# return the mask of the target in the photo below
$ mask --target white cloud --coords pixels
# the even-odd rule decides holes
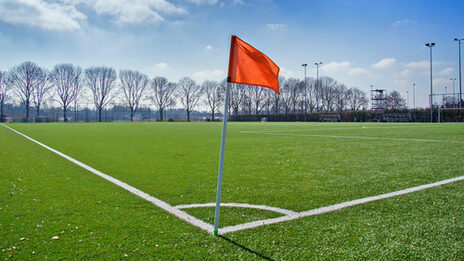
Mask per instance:
[[[165,20],[161,14],[166,15],[173,15],[186,14],[187,10],[181,7],[178,7],[166,0],[127,0],[123,1],[105,0],[60,0],[56,1],[40,0],[2,0],[0,3],[0,20],[12,24],[22,24],[49,30],[68,31],[79,29],[81,21],[87,19],[86,15],[77,9],[77,5],[83,5],[89,7],[94,10],[99,14],[110,15],[116,22],[121,23],[135,24],[142,23],[157,23]]]
[[[217,69],[213,70],[208,70],[196,72],[192,74],[192,78],[197,81],[200,82],[204,81],[205,80],[213,80],[220,81],[224,79],[226,74],[225,73],[224,71]]]
[[[159,63],[158,63],[153,67],[157,70],[163,70],[168,68],[169,67],[167,63],[161,62]]]
[[[436,74],[446,76],[452,74],[454,71],[454,69],[450,67],[446,68]]]
[[[211,50],[214,48],[210,45],[208,45],[204,48],[207,50]]]
[[[282,31],[286,29],[287,27],[287,25],[285,24],[267,24],[266,27],[272,31]]]
[[[325,64],[323,64],[320,68],[321,72],[328,73],[337,73],[342,71],[346,71],[350,68],[351,64],[351,63],[347,61],[344,61],[340,62],[332,62]]]
[[[164,0],[127,0],[123,1],[103,0],[89,0],[84,2],[86,3],[95,9],[96,12],[100,14],[107,14],[113,16],[118,23],[130,23],[134,24],[141,23],[155,23],[164,21],[164,18],[159,14],[161,13],[169,15],[176,14],[184,14],[187,12],[184,8],[178,7]]]
[[[393,27],[397,27],[402,25],[411,23],[412,21],[408,19],[403,19],[395,21],[392,25]]]
[[[85,15],[77,10],[74,5],[50,2],[42,0],[21,0],[17,1],[7,0],[0,1],[0,20],[7,23],[29,25],[27,26],[37,27],[49,30],[70,31],[80,29],[79,21],[86,19]]]
[[[399,80],[394,80],[394,84],[397,85],[404,86],[408,86],[409,82],[406,80],[403,79]]]
[[[449,85],[450,83],[450,82],[449,78],[434,78],[433,81],[434,86],[432,87],[434,87],[434,92],[436,87],[442,87],[444,85]],[[428,84],[430,84],[429,81]],[[452,82],[451,85],[452,87]]]
[[[389,68],[395,65],[396,61],[396,59],[394,58],[384,58],[378,62],[371,65],[373,68],[378,69],[384,69]]]
[[[235,4],[244,4],[244,1],[242,0],[233,0],[232,3]]]
[[[217,3],[219,1],[217,0],[187,0],[188,2],[193,3],[199,5],[204,4],[208,4],[212,5]]]
[[[279,76],[282,76],[286,78],[293,77],[294,75],[295,74],[291,71],[286,69],[287,68],[281,67],[279,72]]]
[[[406,69],[402,70],[399,74],[399,76],[405,77],[410,75],[412,72],[410,69]]]
[[[428,68],[430,64],[429,61],[413,61],[415,62],[411,62],[407,64],[406,65],[407,68],[416,69],[421,69]]]
[[[362,68],[351,68],[348,70],[348,74],[351,75],[360,75],[367,74],[370,72]]]

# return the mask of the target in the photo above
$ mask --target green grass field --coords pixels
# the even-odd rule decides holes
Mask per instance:
[[[110,259],[192,259],[201,260],[265,258],[278,259],[464,259],[464,181],[360,205],[324,214],[225,234],[223,238],[213,236],[45,149],[0,125],[0,256],[21,259],[87,259],[91,258]],[[272,206],[299,212],[430,183],[464,175],[464,124],[314,123],[228,123],[222,201]],[[220,123],[81,123],[51,124],[7,124],[13,128],[96,169],[135,187],[174,206],[215,202],[221,127]],[[222,207],[220,227],[282,216],[278,213],[255,209]],[[214,207],[185,209],[190,214],[212,224],[214,217]]]

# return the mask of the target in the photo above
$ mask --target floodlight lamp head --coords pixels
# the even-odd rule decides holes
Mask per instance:
[[[306,67],[308,65],[306,64],[302,64],[303,67]]]
[[[424,44],[428,47],[431,45],[428,43]]]
[[[435,44],[436,43],[431,43],[431,46],[434,46]]]

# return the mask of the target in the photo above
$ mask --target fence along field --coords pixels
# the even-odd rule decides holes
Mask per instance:
[[[278,124],[236,123],[230,125],[227,147],[224,181],[223,202],[271,206],[295,212],[302,212],[347,201],[368,197],[461,176],[463,167],[461,163],[463,142],[462,129],[460,125],[400,124],[389,125],[385,124]],[[219,124],[196,124],[192,125],[147,123],[143,124],[112,123],[108,124],[82,124],[64,125],[56,124],[20,125],[8,125],[31,137],[86,164],[166,202],[173,206],[214,202],[218,143],[212,136],[219,136]],[[241,209],[226,212],[224,207],[224,226],[234,226],[242,223],[278,217],[265,211],[253,211]],[[183,210],[211,224],[212,208],[185,209]],[[266,134],[313,134],[318,136],[261,135]],[[331,136],[344,136],[353,138],[336,138]],[[432,142],[440,137],[440,142]]]

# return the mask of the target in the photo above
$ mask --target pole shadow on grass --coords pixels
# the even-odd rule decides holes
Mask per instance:
[[[255,251],[249,248],[234,241],[233,240],[226,237],[222,235],[219,235],[219,237],[243,249],[244,250],[249,252],[253,254],[266,260],[273,260],[273,259]]]

